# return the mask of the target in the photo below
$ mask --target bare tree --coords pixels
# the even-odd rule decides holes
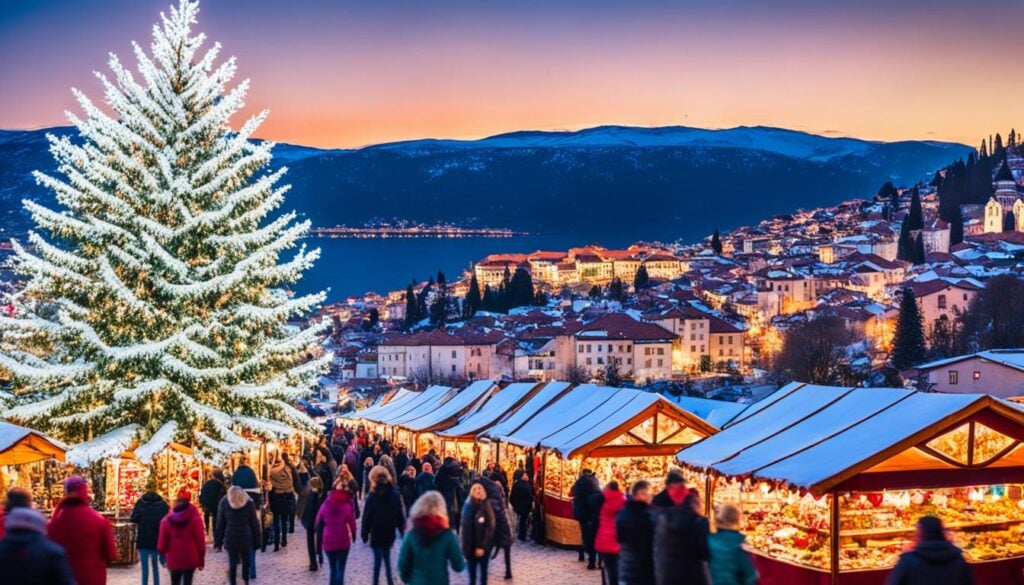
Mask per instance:
[[[837,384],[842,382],[845,375],[842,365],[845,361],[847,347],[855,341],[852,333],[846,327],[843,320],[837,316],[823,315],[792,328],[786,333],[783,346],[775,361],[774,368],[775,377],[781,381],[798,381],[819,384]]]

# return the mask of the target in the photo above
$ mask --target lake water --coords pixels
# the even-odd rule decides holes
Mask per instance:
[[[492,253],[521,253],[539,250],[562,250],[595,242],[578,236],[556,235],[531,235],[506,238],[311,238],[303,240],[309,248],[321,248],[321,257],[296,285],[297,292],[306,293],[329,289],[327,302],[337,302],[350,295],[361,295],[369,291],[381,293],[404,288],[412,279],[425,280],[442,269],[450,280],[456,279],[475,262]],[[628,245],[631,241],[620,241],[613,237],[599,242],[609,247]]]

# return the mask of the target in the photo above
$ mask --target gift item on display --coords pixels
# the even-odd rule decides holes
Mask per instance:
[[[135,503],[145,492],[151,469],[135,459],[117,458],[107,460],[104,464],[106,478],[105,487],[105,509],[120,518],[129,515]]]
[[[66,475],[66,464],[55,460],[46,460],[15,465],[0,465],[0,490],[4,493],[13,488],[18,487],[26,489],[32,494],[35,505],[38,509],[46,511],[53,509],[63,496],[62,482]]]

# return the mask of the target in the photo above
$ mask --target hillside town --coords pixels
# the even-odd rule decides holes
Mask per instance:
[[[920,374],[914,368],[888,373],[904,290],[909,291],[918,308],[930,357],[949,358],[940,338],[954,329],[987,283],[998,276],[1024,277],[1024,232],[1018,224],[1024,220],[1024,151],[1009,147],[992,180],[992,195],[985,205],[962,205],[963,236],[953,245],[950,224],[940,217],[939,188],[934,184],[895,188],[888,184],[875,198],[781,215],[693,244],[640,243],[624,249],[608,249],[598,245],[522,254],[495,253],[480,259],[455,282],[445,282],[443,276],[382,295],[372,293],[322,308],[335,324],[326,346],[334,353],[331,372],[321,379],[325,397],[350,396],[360,401],[397,385],[454,384],[476,380],[599,381],[701,394],[720,388],[769,382],[788,333],[824,315],[842,323],[847,335],[837,362],[844,370],[839,383],[873,384],[886,379],[912,385]],[[921,225],[910,231],[908,247],[901,231],[915,220]],[[501,302],[501,295],[522,297],[521,302]],[[526,283],[526,295],[508,293]]]

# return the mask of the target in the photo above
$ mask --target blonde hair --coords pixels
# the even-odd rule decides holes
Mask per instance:
[[[242,508],[250,499],[247,493],[239,486],[231,486],[228,490],[226,496],[229,504],[232,508],[237,509]]]
[[[738,530],[740,523],[741,513],[738,507],[731,503],[723,503],[715,506],[715,523],[717,527],[732,530]]]
[[[442,517],[446,526],[448,522],[447,508],[443,497],[437,490],[430,490],[421,495],[414,503],[409,513],[410,522],[418,518],[433,516]]]
[[[310,478],[310,489],[315,492],[319,492],[323,491],[323,483],[321,477],[315,476]]]
[[[391,476],[391,472],[386,467],[379,465],[375,465],[369,472],[369,479],[371,483],[375,485],[380,483],[389,482],[393,482],[394,480]]]

